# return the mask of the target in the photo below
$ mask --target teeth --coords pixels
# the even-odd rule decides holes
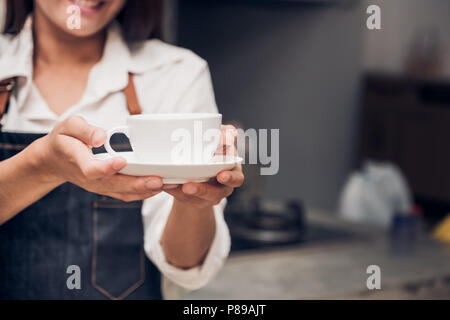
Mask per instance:
[[[102,1],[94,0],[74,0],[74,3],[80,6],[89,7],[94,8],[92,7],[97,7],[101,2]]]

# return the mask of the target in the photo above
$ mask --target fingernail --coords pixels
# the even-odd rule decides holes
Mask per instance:
[[[146,186],[149,189],[157,189],[161,188],[161,184],[160,181],[153,179],[151,179],[147,181]]]
[[[192,195],[197,193],[197,189],[198,190],[196,186],[189,186],[185,188],[185,193]]]

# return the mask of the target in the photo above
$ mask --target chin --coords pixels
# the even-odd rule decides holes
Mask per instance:
[[[80,29],[73,29],[65,28],[66,33],[72,36],[79,38],[85,38],[90,37],[95,35],[102,30],[103,30],[103,26],[96,27],[90,28],[84,28],[82,25]]]

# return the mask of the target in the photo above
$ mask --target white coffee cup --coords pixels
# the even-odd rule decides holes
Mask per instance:
[[[128,137],[135,156],[138,161],[146,163],[164,164],[195,163],[206,163],[212,160],[220,140],[220,134],[222,115],[211,113],[174,113],[172,114],[150,114],[130,115],[127,119],[127,125],[116,127],[108,131],[105,146],[108,153],[113,156],[121,156],[117,152],[112,149],[110,145],[110,139],[113,134],[122,133]]]

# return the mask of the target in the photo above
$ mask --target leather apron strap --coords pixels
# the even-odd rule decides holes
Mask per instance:
[[[10,95],[14,88],[15,88],[16,80],[15,78],[11,78],[0,81],[0,121],[5,113],[6,113]]]
[[[133,78],[134,78],[132,73],[129,73],[128,82],[127,86],[123,89],[126,98],[128,111],[132,115],[137,114],[141,114],[142,110],[139,104],[139,102],[136,91]]]
[[[127,107],[130,114],[140,114],[142,111],[141,107],[140,107],[136,91],[133,78],[134,78],[132,73],[129,73],[128,82],[127,86],[123,89],[126,99],[127,103]],[[6,112],[11,93],[14,89],[16,84],[16,78],[11,78],[4,80],[0,81],[0,121]]]

